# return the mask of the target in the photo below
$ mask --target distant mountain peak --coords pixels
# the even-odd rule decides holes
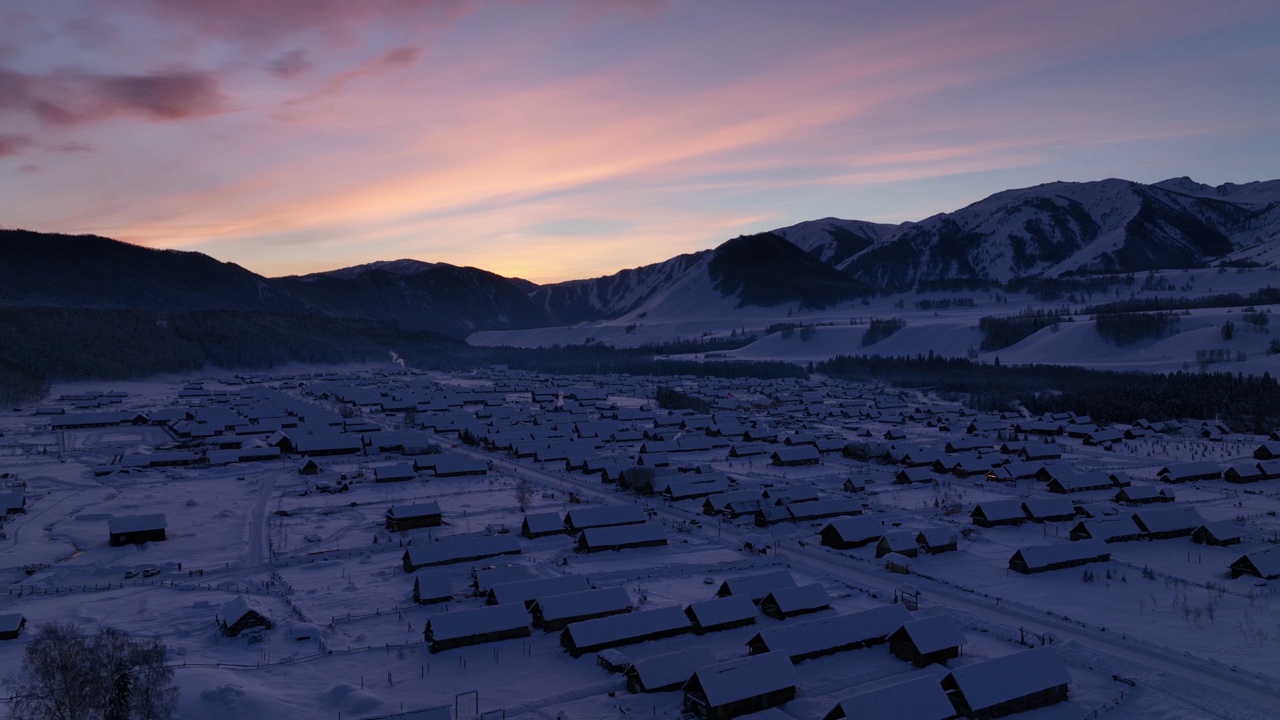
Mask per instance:
[[[401,275],[410,275],[418,273],[440,266],[442,263],[431,263],[409,258],[404,258],[396,260],[379,261],[313,274],[313,276],[329,276],[349,279],[376,270]]]

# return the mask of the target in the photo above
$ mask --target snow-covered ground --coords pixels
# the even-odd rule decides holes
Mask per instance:
[[[1228,360],[1211,365],[1216,370],[1258,375],[1280,368],[1280,356],[1266,354],[1271,341],[1280,336],[1280,319],[1262,329],[1244,325],[1240,308],[1200,309],[1180,318],[1168,337],[1118,347],[1101,339],[1084,307],[1122,300],[1208,296],[1235,293],[1246,296],[1260,289],[1280,287],[1280,267],[1246,269],[1174,270],[1136,276],[1132,286],[1125,285],[1108,293],[1045,301],[1023,294],[960,291],[898,294],[851,302],[820,310],[806,310],[790,304],[770,308],[739,306],[735,298],[725,298],[711,288],[706,276],[687,276],[667,292],[651,299],[643,306],[615,320],[580,323],[575,326],[475,333],[467,339],[471,344],[540,347],[579,345],[591,342],[627,347],[703,338],[729,339],[735,335],[757,335],[756,342],[720,356],[745,359],[782,359],[799,363],[818,362],[843,354],[915,355],[933,353],[949,357],[972,357],[986,362],[1063,364],[1102,369],[1166,372],[1198,368],[1198,354],[1225,350]],[[977,323],[982,316],[1011,316],[1027,310],[1065,310],[1074,321],[1043,330],[1010,347],[981,353],[982,336]],[[904,319],[905,328],[868,347],[861,343],[870,318]],[[771,326],[785,323],[815,326],[815,332],[805,339],[798,333],[767,332]],[[939,310],[919,308],[920,301],[938,301],[972,300],[973,305],[955,305]],[[1224,341],[1220,328],[1229,320],[1237,327],[1233,338]],[[1277,307],[1262,305],[1257,310],[1272,313]]]
[[[1052,497],[1042,483],[1028,479],[1011,485],[944,475],[927,485],[893,485],[898,466],[824,454],[818,466],[776,468],[766,457],[732,458],[724,448],[671,455],[674,461],[722,470],[742,488],[785,494],[786,487],[814,487],[822,498],[854,497],[889,528],[949,527],[959,538],[958,551],[915,558],[912,575],[890,573],[871,545],[847,551],[822,547],[817,533],[828,520],[754,527],[748,517],[730,521],[701,514],[702,501],[640,498],[557,464],[462,447],[454,435],[436,436],[446,450],[481,457],[493,464],[484,476],[437,478],[426,472],[408,482],[374,484],[371,471],[395,456],[366,455],[319,459],[320,476],[300,475],[298,458],[212,467],[151,468],[96,476],[92,470],[124,454],[169,448],[177,441],[164,427],[145,425],[50,431],[49,418],[26,408],[0,413],[0,469],[26,493],[27,509],[3,524],[0,614],[23,613],[30,624],[19,640],[0,642],[0,677],[12,676],[39,624],[56,620],[162,637],[169,649],[183,718],[372,718],[448,705],[449,717],[568,718],[681,717],[681,693],[633,694],[589,652],[576,660],[560,648],[558,634],[534,629],[531,636],[430,653],[422,635],[431,616],[483,606],[469,591],[474,567],[516,565],[535,577],[582,574],[596,587],[624,587],[638,611],[708,600],[725,579],[786,568],[799,584],[820,583],[833,600],[830,610],[786,620],[758,616],[755,626],[654,640],[620,649],[633,661],[702,645],[722,660],[747,655],[746,641],[762,629],[886,605],[907,586],[920,592],[919,616],[949,614],[962,627],[966,645],[952,668],[1051,641],[1073,676],[1068,702],[1018,715],[1029,720],[1185,718],[1272,718],[1280,716],[1280,603],[1275,582],[1228,578],[1227,566],[1246,552],[1269,546],[1280,533],[1280,479],[1245,486],[1212,480],[1174,486],[1178,506],[1192,506],[1207,520],[1236,521],[1245,541],[1228,548],[1201,546],[1186,537],[1112,544],[1111,561],[1090,565],[1092,582],[1077,568],[1027,576],[1008,571],[1009,557],[1022,547],[1067,541],[1073,521],[990,528],[974,527],[968,513],[979,501]],[[668,546],[578,555],[569,536],[520,540],[521,554],[444,566],[455,594],[451,602],[418,607],[401,560],[405,548],[448,538],[518,532],[524,515],[515,505],[520,481],[533,484],[529,513],[639,502],[666,531]],[[820,719],[843,697],[938,670],[919,670],[879,645],[800,662],[798,698],[758,716],[788,720]],[[1159,467],[1195,459],[1227,465],[1249,459],[1264,437],[1232,435],[1223,441],[1202,440],[1188,433],[1125,441],[1109,452],[1062,437],[1063,461],[1078,469],[1125,470],[1140,483],[1153,483]],[[878,444],[889,428],[905,434],[898,447],[937,447],[965,435],[961,426],[945,433],[924,423],[767,415],[761,408],[746,418],[808,433]],[[859,342],[862,327],[822,326],[807,342],[770,335],[737,355],[804,359]],[[919,318],[883,343],[885,352],[905,352],[928,339],[956,347],[974,344],[976,331],[964,326],[990,310],[978,305],[960,322]],[[146,383],[94,384],[92,389],[124,391],[123,409],[144,411],[211,402],[177,397],[187,378]],[[165,541],[110,547],[109,518],[164,512],[169,531]],[[222,637],[215,619],[225,605],[243,595],[275,621],[273,630],[236,638]],[[382,528],[388,507],[437,501],[446,524],[395,534]],[[404,378],[365,371],[324,378],[390,392]],[[304,395],[293,379],[257,378],[299,402],[334,410],[334,401]],[[432,377],[442,389],[492,389],[501,377]],[[1002,362],[1039,358],[1048,339],[1035,337],[1000,353]],[[397,430],[406,418],[365,407],[356,418]],[[1131,512],[1105,491],[1071,496],[1117,513]],[[231,398],[251,387],[208,378],[202,386]],[[910,406],[957,413],[960,405],[907,395]],[[508,406],[522,417],[532,408],[529,392],[511,392]],[[317,493],[317,482],[335,482],[344,475],[352,484],[348,493]],[[634,457],[640,442],[607,445],[602,452]],[[554,392],[554,379],[524,377],[519,383]],[[746,538],[773,546],[765,555],[742,550]],[[616,384],[617,378],[573,378],[573,385]],[[1223,316],[1207,311],[1184,320],[1214,324]],[[867,486],[855,495],[841,489],[851,477]],[[55,387],[53,397],[89,389],[79,385]],[[825,393],[836,386],[817,384],[790,390]],[[622,406],[641,407],[647,398],[623,395]],[[1175,350],[1150,346],[1151,362]],[[1057,333],[1089,332],[1084,320]],[[158,567],[152,578],[125,572]]]

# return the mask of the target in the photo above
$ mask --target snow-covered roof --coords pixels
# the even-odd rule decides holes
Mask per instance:
[[[501,604],[532,601],[547,596],[578,592],[589,590],[590,586],[586,577],[581,575],[565,575],[494,584],[489,594],[492,601]]]
[[[239,595],[223,606],[220,614],[224,621],[229,625],[233,625],[245,616],[252,612],[260,615],[265,618],[268,615],[253,602],[243,595]]]
[[[859,720],[946,720],[955,716],[955,709],[935,676],[925,674],[900,683],[850,696],[839,701],[827,717],[849,718]]]
[[[565,525],[578,529],[644,522],[648,518],[641,506],[633,504],[627,505],[613,505],[571,509],[565,514]]]
[[[795,581],[790,572],[786,570],[777,570],[761,574],[731,578],[723,582],[717,595],[743,596],[753,601],[760,601],[772,591],[779,588],[795,586]]]
[[[477,570],[475,574],[477,590],[481,593],[487,594],[496,584],[513,582],[530,579],[530,573],[528,567],[521,565],[493,567]]]
[[[428,569],[417,571],[414,575],[415,581],[418,585],[419,597],[423,601],[447,598],[453,595],[450,576],[448,571],[443,569]]]
[[[831,528],[844,542],[857,542],[880,537],[884,534],[885,529],[879,517],[873,516],[851,516],[834,519],[822,529]]]
[[[565,630],[570,636],[577,647],[584,648],[690,627],[690,622],[680,606],[669,606],[643,612],[635,612],[582,621],[570,624]]]
[[[540,513],[530,513],[525,516],[525,521],[531,533],[547,533],[562,532],[564,529],[564,523],[559,513],[555,511]]]
[[[1139,524],[1149,532],[1165,532],[1183,530],[1192,530],[1204,524],[1205,520],[1194,507],[1168,506],[1141,510],[1134,513],[1134,522]]]
[[[1065,542],[1022,548],[1014,554],[1020,554],[1029,568],[1036,568],[1043,567],[1057,563],[1108,556],[1110,552],[1103,541],[1097,538],[1073,542]]]
[[[775,589],[765,598],[764,602],[769,602],[770,598],[780,611],[785,613],[822,608],[830,606],[831,598],[820,583],[809,584]]]
[[[512,534],[466,538],[411,546],[407,551],[410,566],[418,567],[443,564],[521,552],[519,541]]]
[[[950,674],[972,710],[977,711],[1033,693],[1072,682],[1071,675],[1050,646],[1044,646],[985,661],[955,668]]]
[[[757,636],[769,651],[783,650],[794,657],[838,647],[882,639],[911,619],[910,614],[900,604],[893,604],[849,614],[784,625],[761,631]]]
[[[666,540],[666,528],[659,523],[646,523],[585,528],[583,532],[583,540],[588,547],[605,547],[646,543]]]
[[[619,586],[539,597],[536,605],[544,620],[554,620],[622,610],[631,607],[631,600],[626,590]]]
[[[938,615],[937,616],[910,621],[903,624],[899,631],[904,633],[910,638],[916,649],[925,654],[948,648],[960,646],[965,642],[963,634],[950,615]]]
[[[645,688],[650,690],[669,686],[678,683],[682,684],[688,680],[697,669],[716,664],[716,659],[709,647],[697,646],[676,652],[660,655],[636,662],[629,672],[637,675]]]
[[[391,518],[413,518],[441,514],[441,510],[438,504],[434,500],[430,502],[410,505],[391,506],[387,511],[387,516]]]
[[[732,660],[700,668],[695,672],[686,688],[695,684],[700,687],[710,706],[717,707],[741,700],[799,685],[799,676],[787,655],[781,652],[769,652]]]
[[[436,614],[431,616],[427,621],[433,641],[447,640],[486,633],[503,631],[530,625],[530,617],[524,606],[518,602]]]
[[[689,604],[688,609],[701,627],[712,627],[756,618],[758,611],[751,598],[743,595],[731,595],[725,597]]]
[[[108,527],[111,534],[142,532],[167,528],[167,522],[164,514],[147,514],[142,515],[114,517],[108,520]]]

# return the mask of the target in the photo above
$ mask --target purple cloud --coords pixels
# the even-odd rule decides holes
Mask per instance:
[[[312,64],[308,58],[307,50],[296,49],[285,53],[269,63],[267,68],[270,73],[282,79],[289,79],[303,74],[312,70]]]
[[[208,72],[165,72],[142,75],[104,75],[67,72],[39,75],[0,70],[0,113],[29,113],[42,123],[50,125],[69,125],[97,121],[120,115],[130,115],[158,121],[172,121],[217,114],[226,111],[225,98],[216,77]]]

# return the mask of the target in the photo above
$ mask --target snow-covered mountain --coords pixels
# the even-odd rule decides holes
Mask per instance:
[[[926,281],[979,278],[1003,281],[1024,277],[1126,272],[1199,267],[1221,259],[1242,260],[1272,250],[1280,235],[1280,181],[1211,187],[1181,177],[1150,185],[1115,179],[1083,183],[1058,182],[998,193],[959,210],[890,229],[868,247],[837,263],[838,269],[881,290],[904,290]],[[843,241],[833,238],[808,249],[821,257],[838,255]]]

